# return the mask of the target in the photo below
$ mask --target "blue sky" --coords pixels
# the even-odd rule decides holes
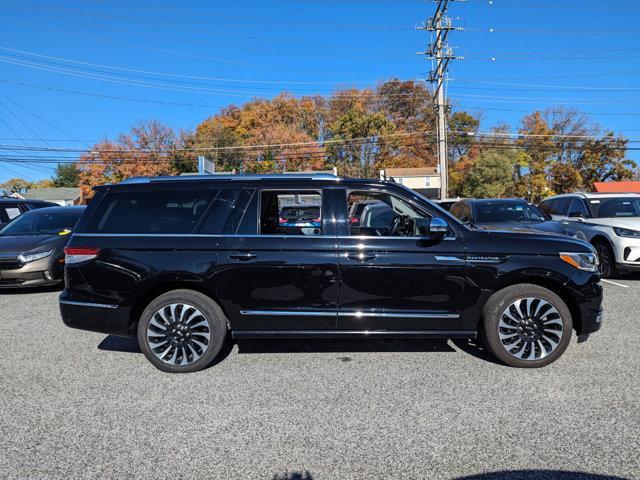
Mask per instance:
[[[426,60],[414,54],[428,44],[428,33],[413,29],[432,14],[436,4],[420,0],[314,0],[160,1],[86,0],[51,2],[24,0],[3,0],[0,5],[0,144],[37,145],[78,148],[125,131],[139,119],[157,118],[176,128],[189,129],[224,106],[259,96],[272,96],[283,90],[298,94],[327,93],[340,86],[367,86],[388,78],[423,79],[430,68]],[[515,128],[524,113],[561,104],[592,113],[601,127],[622,133],[632,140],[640,140],[640,1],[626,0],[619,3],[590,0],[470,0],[452,3],[448,15],[467,30],[452,33],[450,43],[465,60],[453,63],[448,93],[456,107],[482,113],[484,131],[503,121]],[[32,180],[49,177],[54,166],[38,164],[23,166],[0,161],[0,182],[18,176]],[[640,162],[639,151],[630,151],[628,156]],[[166,73],[160,77],[139,70]]]

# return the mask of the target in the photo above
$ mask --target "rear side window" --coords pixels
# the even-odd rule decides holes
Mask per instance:
[[[211,201],[219,192],[215,190],[181,190],[128,191],[113,191],[106,194],[85,230],[89,233],[153,234],[184,234],[192,232],[207,209]]]
[[[221,190],[214,200],[205,220],[204,220],[200,229],[200,233],[205,234],[235,234],[246,216],[248,222],[250,216],[246,215],[247,206],[255,195],[255,189],[238,189],[226,188]],[[255,233],[256,227],[255,214],[253,222],[253,233]]]
[[[571,199],[572,198],[557,198],[543,201],[539,206],[540,210],[549,215],[560,215],[565,216]]]

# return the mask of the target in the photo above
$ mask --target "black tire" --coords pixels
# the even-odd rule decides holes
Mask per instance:
[[[227,319],[217,303],[207,296],[197,291],[182,289],[168,292],[158,297],[149,304],[142,314],[138,326],[137,335],[141,350],[149,361],[157,368],[162,371],[172,373],[188,373],[198,371],[210,365],[219,353],[224,343],[227,333]],[[180,364],[170,363],[171,355],[167,355],[163,361],[157,354],[163,349],[159,346],[154,348],[150,345],[156,341],[153,330],[164,334],[164,330],[158,329],[153,325],[149,327],[152,321],[165,327],[168,334],[165,338],[160,338],[157,342],[166,341],[164,346],[177,344],[169,353],[176,352],[176,358],[186,359],[190,363]],[[178,307],[173,311],[177,318],[184,309],[184,317],[180,320],[171,317],[171,307],[175,304],[190,306],[191,308]],[[195,319],[192,325],[201,324],[193,330],[186,325],[186,321],[192,313]],[[161,310],[169,322],[165,323],[157,315]],[[169,335],[178,328],[186,330],[175,335]],[[175,341],[176,335],[181,335],[179,340]],[[198,346],[207,343],[205,348]],[[199,342],[190,343],[197,338]],[[208,339],[202,335],[209,335]],[[178,342],[183,341],[184,345]],[[197,354],[201,355],[196,359]]]
[[[600,264],[599,266],[600,278],[613,278],[617,276],[619,272],[616,266],[615,257],[613,250],[608,242],[603,240],[598,240],[593,243],[598,255]]]
[[[570,342],[573,329],[571,314],[568,308],[561,298],[546,288],[532,284],[517,284],[500,290],[490,297],[483,310],[483,321],[481,335],[486,346],[494,356],[509,366],[524,368],[543,367],[555,361],[563,354]],[[540,314],[531,316],[531,326],[513,322],[505,315],[505,311],[521,299],[537,299],[530,302],[525,302],[525,311],[529,305],[529,312],[540,308]],[[525,354],[533,349],[531,359],[517,358],[521,344]],[[519,326],[502,327],[504,321]],[[507,334],[512,338],[502,341],[500,336]],[[524,323],[529,322],[527,315],[522,315]],[[506,345],[513,345],[512,353]],[[551,308],[556,309],[554,314],[545,312],[552,312]],[[556,333],[553,329],[560,331],[561,324],[561,334]],[[529,329],[521,332],[517,329]],[[539,354],[542,358],[534,358]],[[548,343],[550,338],[554,343]],[[547,307],[545,302],[552,306]],[[537,326],[542,325],[542,329]],[[519,343],[509,343],[514,341]]]

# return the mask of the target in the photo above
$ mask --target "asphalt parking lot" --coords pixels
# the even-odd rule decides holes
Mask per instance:
[[[602,330],[583,345],[573,342],[559,362],[540,370],[516,370],[495,363],[471,345],[429,341],[251,341],[232,346],[220,363],[198,374],[171,375],[158,372],[145,359],[132,341],[64,328],[57,310],[57,290],[0,293],[0,310],[3,314],[0,348],[0,478],[86,478],[363,479],[385,478],[472,479],[525,478],[640,478],[640,422],[640,279],[637,275],[606,284],[605,323]]]

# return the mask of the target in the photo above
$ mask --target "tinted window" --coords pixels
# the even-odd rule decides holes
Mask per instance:
[[[170,234],[191,233],[206,210],[211,200],[218,192],[210,190],[156,190],[152,191],[120,191],[110,192],[106,194],[88,225],[87,232],[100,233],[148,234]]]
[[[545,213],[549,215],[558,215],[565,216],[567,213],[567,211],[571,198],[557,198],[543,201],[540,205],[540,209]]]
[[[583,200],[578,198],[574,198],[571,202],[568,212],[568,216],[579,217],[585,218],[589,217],[589,213],[585,205]]]
[[[640,198],[624,197],[620,197],[618,198],[612,198],[594,199],[589,201],[595,217],[600,218],[629,217],[636,217],[640,216]]]
[[[231,234],[235,234],[241,221],[244,218],[247,206],[254,194],[255,190],[239,189],[229,189],[221,190],[214,200],[205,220],[200,229],[200,233],[207,234],[219,234],[224,233]]]
[[[472,221],[472,217],[470,205],[466,202],[457,202],[451,206],[450,210],[451,214],[457,217],[461,222],[468,223]]]
[[[28,213],[17,218],[0,230],[0,235],[12,236],[23,235],[50,235],[67,234],[74,227],[81,215],[81,212],[73,213]]]

